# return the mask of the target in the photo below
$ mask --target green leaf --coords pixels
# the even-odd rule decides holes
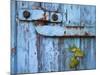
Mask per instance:
[[[80,50],[77,50],[74,55],[77,57],[83,57],[84,56],[84,52]]]
[[[70,62],[69,67],[72,68],[76,68],[78,66],[79,62],[79,60],[74,56],[72,56],[70,60]]]
[[[73,47],[69,47],[69,49],[71,52],[75,52],[77,49],[77,47],[75,46],[71,46]]]

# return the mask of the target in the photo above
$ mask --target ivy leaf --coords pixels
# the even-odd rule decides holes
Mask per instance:
[[[77,50],[74,55],[77,57],[83,57],[84,56],[84,52],[80,50]]]
[[[71,48],[70,46],[69,49],[71,52],[75,52],[77,49],[77,48],[74,44]]]
[[[70,62],[69,67],[72,68],[76,68],[78,66],[79,62],[79,60],[74,56],[72,56],[70,60]]]

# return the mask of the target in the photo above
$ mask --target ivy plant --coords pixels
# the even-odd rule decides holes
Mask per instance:
[[[85,54],[84,51],[83,51],[79,48],[77,46],[73,45],[74,46],[71,46],[68,48],[70,52],[72,52],[73,55],[72,56],[70,59],[69,67],[72,68],[77,68],[77,67],[79,64],[80,63],[79,58],[82,59],[83,58]]]

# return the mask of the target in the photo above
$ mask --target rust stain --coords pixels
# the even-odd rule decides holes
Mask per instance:
[[[41,18],[36,21],[36,25],[43,25],[47,23],[47,19],[48,15],[45,13],[44,13],[42,18]],[[47,8],[46,7],[42,8],[44,7],[34,6],[32,7],[33,11],[35,9],[41,9],[39,10],[43,9],[41,10],[47,10]]]
[[[47,23],[47,19],[48,15],[45,13],[44,13],[42,18],[41,18],[36,21],[36,25],[41,25],[39,26],[44,25]]]
[[[44,10],[48,10],[47,9],[46,7],[34,6],[32,8],[33,10],[36,9],[42,10],[40,9]]]
[[[84,26],[65,26],[65,28],[76,28],[76,29],[80,28],[84,28]]]
[[[33,10],[36,9],[41,9],[41,7],[37,6],[33,6],[32,8]]]

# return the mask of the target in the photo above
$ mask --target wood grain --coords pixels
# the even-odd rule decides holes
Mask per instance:
[[[11,23],[11,46],[11,74],[24,73],[32,73],[51,72],[65,71],[80,70],[95,69],[96,67],[96,7],[91,5],[79,5],[69,4],[51,3],[44,3],[28,1],[16,1],[12,0],[11,3],[12,8],[11,9],[12,14],[11,15],[12,20]],[[29,18],[30,19],[25,19],[22,14],[21,10],[28,10],[32,13],[34,9],[39,10],[41,9],[44,13],[45,11],[50,12],[56,12],[61,14],[62,18],[62,22],[60,23],[55,23],[49,22],[49,23],[42,26],[46,26],[51,26],[51,30],[50,28],[46,28],[43,30],[43,34],[46,34],[46,32],[51,32],[53,26],[57,27],[57,26],[61,27],[65,27],[71,30],[69,34],[75,33],[74,30],[75,29],[80,28],[81,31],[84,31],[81,29],[87,29],[87,33],[88,32],[93,34],[92,38],[88,38],[89,36],[85,37],[87,36],[71,37],[57,37],[59,36],[53,37],[42,35],[39,34],[36,29],[36,25],[35,21],[32,21],[33,18],[37,18],[35,16],[39,17],[39,15],[34,15]],[[71,45],[75,45],[79,48],[85,52],[85,54],[84,58],[80,59],[80,63],[77,67],[76,69],[72,69],[69,67],[70,59],[73,54],[68,50],[69,46],[73,46]],[[61,34],[60,31],[64,31],[57,28],[54,28],[54,32],[56,31],[55,35],[59,35]],[[52,35],[54,33],[48,33],[48,35]],[[41,31],[42,25],[38,30]],[[48,19],[50,20],[50,14]],[[20,20],[23,19],[24,21]]]

